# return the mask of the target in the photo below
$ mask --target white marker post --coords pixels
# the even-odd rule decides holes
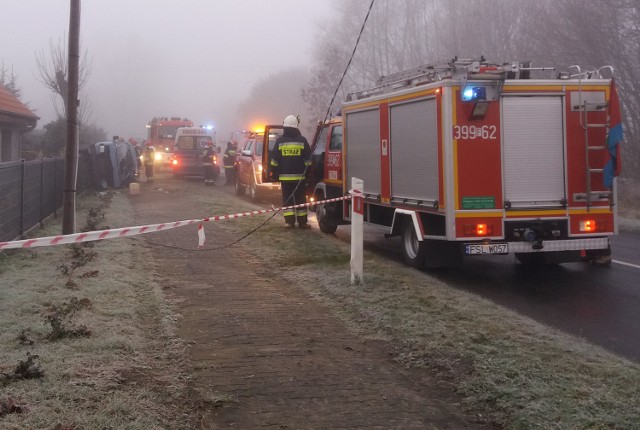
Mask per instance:
[[[351,285],[359,285],[363,283],[363,215],[364,211],[363,190],[363,180],[353,177],[352,180],[352,185],[351,222],[351,258],[350,262],[351,270]]]

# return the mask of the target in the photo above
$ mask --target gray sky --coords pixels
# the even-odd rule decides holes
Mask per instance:
[[[87,50],[92,62],[92,73],[85,90],[92,106],[92,119],[110,135],[118,134],[127,137],[145,137],[145,123],[155,116],[186,116],[197,124],[213,123],[224,139],[233,128],[244,127],[243,119],[235,117],[236,105],[247,97],[252,86],[265,77],[293,66],[310,66],[313,42],[319,26],[329,13],[326,0],[83,0],[82,4],[81,27],[81,51]],[[43,51],[49,56],[49,44],[51,40],[56,42],[69,32],[69,0],[3,0],[2,5],[2,24],[0,28],[0,58],[9,70],[13,67],[18,85],[23,91],[23,99],[41,118],[38,123],[39,128],[55,118],[50,90],[37,80],[36,52]]]

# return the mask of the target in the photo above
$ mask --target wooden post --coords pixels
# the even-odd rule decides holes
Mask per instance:
[[[361,285],[363,282],[363,224],[364,204],[362,192],[363,192],[363,180],[353,177],[352,180],[352,188],[353,192],[351,206],[351,258],[350,262],[351,270],[351,285]]]
[[[80,0],[70,0],[69,48],[68,57],[68,93],[66,110],[67,120],[67,141],[65,157],[65,183],[63,199],[63,234],[70,234],[75,233],[76,223],[75,203],[77,178],[78,150],[78,116],[79,68]]]

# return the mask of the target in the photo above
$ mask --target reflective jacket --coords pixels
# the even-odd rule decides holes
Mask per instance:
[[[149,146],[146,146],[143,152],[143,156],[144,164],[147,165],[153,165],[154,163],[155,155],[155,151],[153,147]]]
[[[206,148],[203,150],[202,157],[202,162],[203,166],[207,166],[215,164],[214,161],[215,151],[211,148]]]
[[[233,146],[226,148],[223,158],[223,166],[226,168],[233,168],[235,163],[236,155],[236,148]]]
[[[278,138],[271,153],[270,162],[273,173],[277,176],[279,181],[299,181],[304,179],[306,168],[311,164],[310,160],[311,152],[310,147],[305,137],[301,135],[297,128],[285,127],[283,135]]]

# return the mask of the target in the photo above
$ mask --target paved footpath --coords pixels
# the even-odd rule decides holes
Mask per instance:
[[[236,428],[243,429],[467,429],[481,428],[464,417],[451,394],[436,387],[426,372],[404,369],[392,361],[391,347],[383,342],[366,342],[350,332],[320,304],[278,277],[268,265],[268,261],[251,256],[240,247],[217,251],[196,252],[151,245],[158,278],[169,296],[177,301],[176,307],[181,316],[178,325],[179,333],[190,345],[190,356],[194,369],[194,388],[220,400],[221,406],[212,405],[203,412],[202,429]],[[133,198],[137,224],[197,218],[185,196],[192,192],[208,192],[214,198],[228,192],[221,186],[204,188],[200,183],[187,181],[182,184],[160,179],[153,185],[142,183],[142,194]],[[144,236],[149,243],[163,243],[193,249],[196,238],[194,229],[180,228],[173,230]],[[207,228],[207,239],[227,243],[234,239],[211,223]]]

